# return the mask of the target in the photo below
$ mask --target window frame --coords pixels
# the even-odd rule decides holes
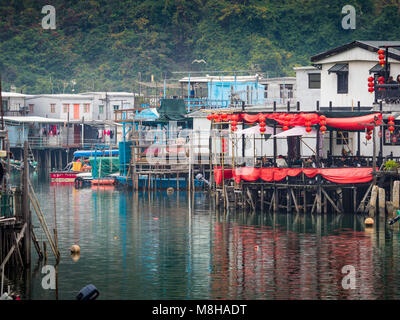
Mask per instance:
[[[319,73],[313,72],[315,73],[308,73],[308,89],[321,89],[321,73]],[[319,80],[318,81],[314,80],[311,80],[311,76],[319,76]],[[312,82],[313,83],[318,83],[318,87],[311,87]]]
[[[349,83],[348,78],[349,74],[348,71],[343,71],[345,72],[337,72],[337,94],[348,94],[348,89]],[[340,85],[342,77],[345,79],[344,84],[343,83]]]
[[[56,104],[55,103],[51,103],[50,106],[50,113],[56,113]]]

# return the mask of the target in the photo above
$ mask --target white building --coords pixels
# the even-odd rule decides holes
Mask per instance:
[[[135,104],[135,98],[136,94],[127,92],[85,92],[80,95],[93,97],[93,109],[92,118],[98,120],[115,120],[114,112],[115,110],[130,109],[134,108]]]
[[[300,109],[303,111],[315,111],[316,109],[317,101],[321,101],[321,71],[317,68],[313,66],[305,66],[303,67],[295,67],[294,70],[296,73],[296,99],[300,104]]]
[[[368,78],[374,72],[378,72],[382,69],[379,64],[378,54],[378,50],[385,45],[398,45],[400,48],[400,41],[355,41],[311,57],[311,62],[321,70],[321,106],[328,106],[331,101],[334,107],[356,107],[358,102],[365,107],[372,107],[374,100],[374,94],[368,93]],[[395,78],[400,72],[400,51],[392,48],[389,48],[389,72]]]
[[[287,103],[290,102],[291,106],[294,106],[297,100],[297,88],[296,77],[278,77],[276,78],[260,78],[259,83],[265,86],[264,97],[264,104],[269,106],[276,102],[277,106],[286,107]]]
[[[25,99],[32,96],[28,95],[19,93],[11,92],[2,92],[2,102],[5,115],[14,116],[22,115],[27,114],[28,110],[24,108],[25,106]]]

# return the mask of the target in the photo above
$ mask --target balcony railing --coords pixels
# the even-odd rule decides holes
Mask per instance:
[[[383,84],[381,85],[375,85],[375,96],[377,100],[382,100],[386,102],[387,103],[400,103],[400,84]]]

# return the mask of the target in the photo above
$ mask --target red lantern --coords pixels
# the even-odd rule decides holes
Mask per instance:
[[[226,121],[228,117],[228,115],[227,114],[223,114],[222,113],[221,118]]]
[[[385,60],[379,60],[379,64],[382,66],[386,65],[385,64]]]
[[[374,88],[370,87],[369,89],[368,87],[368,91],[371,93],[375,92],[374,91]]]
[[[384,54],[385,50],[384,52],[384,49],[379,49],[378,52],[378,54]]]
[[[305,129],[307,133],[309,133],[313,130],[312,129],[311,127],[306,127],[306,129]]]
[[[259,125],[261,127],[265,127],[266,125],[266,123],[264,122],[260,122]]]
[[[374,83],[370,82],[368,83],[368,87],[374,87]]]
[[[261,114],[260,116],[259,114],[259,122],[265,122],[266,118],[265,115]]]
[[[283,128],[283,131],[287,131],[289,129],[288,126],[284,125],[286,126],[283,126],[282,130]]]
[[[392,126],[391,126],[388,128],[391,133],[394,133],[392,132],[396,129]]]
[[[263,134],[264,134],[266,130],[266,128],[264,127],[260,127],[260,129],[259,129],[262,135]]]
[[[380,60],[384,60],[385,58],[386,57],[382,54],[380,54],[379,57]]]
[[[378,81],[383,82],[385,80],[383,76],[382,76],[378,78]]]
[[[371,139],[371,136],[370,135],[366,135],[366,139],[369,140]]]
[[[237,130],[237,127],[235,126],[231,126],[231,131],[233,132]]]
[[[322,120],[321,122],[320,120],[320,125],[323,126],[325,126],[326,125],[326,121]]]
[[[238,114],[234,114],[232,115],[231,116],[231,120],[235,121],[239,121],[239,115]]]
[[[374,80],[374,78],[373,77],[369,77],[368,80],[368,82],[373,82]]]
[[[236,127],[237,125],[237,121],[231,121],[231,126]]]
[[[310,127],[311,125],[311,121],[306,121],[305,124],[306,127]]]
[[[327,129],[327,127],[325,126],[321,126],[320,129],[320,131],[325,132]]]
[[[321,115],[320,118],[320,120],[326,120],[326,116],[325,115]]]
[[[394,121],[395,119],[395,117],[391,115],[388,117],[389,122],[390,121]]]
[[[210,120],[214,117],[213,116],[212,114],[208,114],[207,117],[208,120]]]

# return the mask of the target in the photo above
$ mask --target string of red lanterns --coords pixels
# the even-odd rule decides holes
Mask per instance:
[[[385,54],[384,56],[385,51],[383,49],[379,49],[378,51],[379,59],[379,63],[383,68],[385,64]]]
[[[371,75],[368,79],[368,91],[371,93],[375,92],[374,91],[374,79]]]
[[[389,124],[388,131],[389,129],[390,133],[393,133],[395,129],[393,126],[395,124],[394,121],[395,120],[394,116],[390,115],[388,118],[388,126]]]
[[[327,130],[326,123],[326,117],[325,115],[321,115],[320,118],[320,130],[324,135],[326,131]]]

